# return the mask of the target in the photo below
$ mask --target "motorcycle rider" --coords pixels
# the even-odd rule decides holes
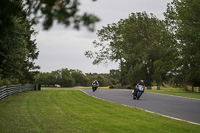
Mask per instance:
[[[94,80],[92,84],[92,86],[95,85],[99,86],[99,84],[97,80]]]
[[[141,85],[144,87],[145,90],[145,85],[143,80],[139,80],[141,81],[137,84],[136,85],[134,89],[134,95],[136,95],[138,90],[138,86]],[[144,93],[144,92],[145,91],[141,92]]]
[[[99,85],[99,84],[97,80],[94,80],[92,84],[93,92],[96,90]],[[96,86],[95,90],[93,87],[95,87]]]

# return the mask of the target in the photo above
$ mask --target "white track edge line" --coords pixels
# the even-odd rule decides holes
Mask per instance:
[[[128,107],[135,108],[146,111],[147,112],[154,114],[158,114],[158,115],[166,117],[172,119],[186,122],[197,125],[200,125],[200,123],[198,123],[194,122],[181,119],[173,117],[158,113],[143,109],[136,107],[131,106],[123,104],[120,105],[122,105]],[[87,95],[92,97],[106,101],[113,103],[117,103],[115,102],[109,101],[110,100],[105,100],[105,99],[94,96],[89,95],[89,94],[81,89],[78,89]],[[155,93],[158,94],[160,93]],[[169,95],[172,96],[174,95]],[[164,93],[163,95],[165,95]],[[118,103],[119,104],[121,103]]]

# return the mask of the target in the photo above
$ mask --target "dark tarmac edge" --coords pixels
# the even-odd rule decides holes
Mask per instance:
[[[147,112],[155,114],[166,117],[172,119],[186,122],[197,125],[200,125],[200,123],[196,123],[196,122],[189,121],[182,119],[177,118],[169,116],[154,112],[140,108],[127,105],[123,104],[120,105],[122,105],[127,107],[136,108]],[[115,102],[107,100],[94,96],[88,94],[88,93],[81,89],[79,89],[79,90],[89,96],[99,99],[113,103],[117,103],[118,102]],[[190,99],[194,99],[195,98],[188,98]],[[160,94],[163,95],[167,95],[165,94]],[[197,100],[198,100],[200,99],[195,99]],[[155,93],[158,94],[160,93]],[[174,95],[169,95],[172,96]],[[184,98],[186,97],[181,97]],[[119,104],[121,103],[118,103]]]

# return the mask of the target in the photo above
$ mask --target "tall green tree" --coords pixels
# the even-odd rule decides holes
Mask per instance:
[[[173,37],[166,27],[165,23],[157,18],[152,14],[150,16],[145,12],[141,13],[132,13],[128,18],[124,20],[120,20],[118,23],[114,23],[102,28],[104,29],[99,30],[97,34],[99,38],[99,41],[94,41],[94,47],[100,47],[99,52],[94,52],[88,51],[85,53],[86,57],[95,58],[93,63],[96,64],[103,62],[107,60],[116,61],[120,60],[121,80],[121,84],[135,84],[141,79],[145,80],[145,82],[149,85],[156,79],[157,84],[161,84],[165,80],[167,80],[166,76],[168,72],[172,71],[174,67],[172,59],[175,59],[177,53],[175,46],[175,42],[172,37]]]
[[[18,17],[13,17],[12,20],[12,24],[13,22],[12,28],[8,28],[4,33],[3,38],[1,38],[0,43],[0,75],[1,75],[3,79],[17,79],[19,83],[27,83],[32,81],[34,82],[33,78],[36,73],[38,72],[34,70],[39,68],[40,67],[35,65],[34,60],[37,59],[39,52],[37,49],[35,41],[31,39],[31,35],[35,33],[33,29],[31,28],[32,24],[32,21],[28,20],[24,14],[24,12],[21,12]]]
[[[200,85],[200,67],[199,69],[200,63],[200,19],[199,15],[200,11],[200,1],[198,0],[173,0],[173,2],[169,3],[165,14],[166,18],[166,24],[167,22],[169,28],[176,38],[177,41],[179,45],[180,59],[179,63],[177,67],[178,78],[181,79],[181,80],[183,84]]]

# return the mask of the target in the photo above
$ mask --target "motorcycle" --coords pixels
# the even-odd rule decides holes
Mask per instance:
[[[97,89],[98,87],[98,85],[97,84],[92,84],[92,89],[94,93]]]
[[[135,99],[139,100],[144,91],[144,86],[140,85],[139,84],[136,90],[132,92],[133,96],[134,101]]]

